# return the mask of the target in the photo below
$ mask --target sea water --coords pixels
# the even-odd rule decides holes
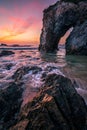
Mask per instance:
[[[87,58],[86,56],[82,56],[68,55],[66,57],[66,52],[64,47],[62,46],[59,47],[59,51],[55,54],[56,53],[41,53],[38,51],[38,47],[34,45],[31,46],[26,48],[22,47],[16,47],[18,48],[12,47],[14,48],[7,48],[7,50],[9,49],[14,52],[15,52],[15,54],[8,56],[6,56],[0,57],[0,89],[4,89],[8,86],[9,82],[11,82],[13,81],[12,77],[18,68],[20,68],[23,66],[34,66],[34,65],[42,68],[43,71],[37,73],[33,75],[32,72],[32,71],[24,75],[23,79],[22,79],[25,84],[24,85],[26,88],[26,90],[23,95],[25,98],[25,104],[27,101],[27,99],[32,97],[35,96],[36,92],[37,92],[39,87],[41,87],[42,83],[41,78],[43,72],[44,74],[44,69],[49,66],[53,67],[52,71],[48,73],[55,73],[64,75],[68,77],[72,80],[72,82],[76,83],[76,88],[79,94],[85,99],[85,100],[87,104]],[[12,67],[8,68],[9,64]],[[0,48],[0,52],[2,49],[3,48]]]

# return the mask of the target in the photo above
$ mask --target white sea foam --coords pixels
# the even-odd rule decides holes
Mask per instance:
[[[86,102],[87,100],[87,91],[86,93],[87,87],[87,59],[84,55],[84,57],[78,56],[65,56],[65,52],[64,48],[60,48],[62,49],[56,54],[40,54],[37,49],[25,50],[22,49],[18,50],[14,50],[15,53],[16,54],[5,57],[1,57],[0,60],[0,88],[4,87],[5,85],[5,88],[7,84],[12,81],[12,76],[16,71],[17,69],[22,67],[23,66],[30,66],[34,65],[38,66],[42,68],[42,71],[39,72],[35,74],[32,73],[32,71],[30,71],[25,75],[23,76],[22,80],[24,83],[24,87],[28,88],[25,91],[26,98],[30,93],[33,94],[32,91],[34,92],[36,91],[41,87],[42,83],[41,77],[44,72],[46,72],[46,74],[50,74],[54,73],[59,74],[65,76],[66,74],[69,78],[74,79],[79,79],[80,81],[79,83],[78,81],[79,87],[80,88],[77,88],[78,93],[82,95],[85,99]],[[11,68],[8,70],[6,66],[11,63],[12,64]],[[45,69],[47,68],[51,68],[50,71]],[[84,83],[85,81],[85,85]],[[27,98],[26,99],[27,101]]]

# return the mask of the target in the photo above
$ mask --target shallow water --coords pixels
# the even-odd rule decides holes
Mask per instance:
[[[47,54],[43,53],[43,54],[39,52],[38,51],[37,47],[33,46],[29,47],[31,48],[27,48],[27,50],[22,48],[19,48],[19,50],[11,50],[15,52],[16,53],[12,55],[5,57],[7,56],[0,57],[0,88],[2,89],[6,87],[9,82],[13,81],[12,76],[17,69],[23,66],[36,65],[42,68],[42,71],[37,73],[37,74],[32,75],[32,71],[25,75],[24,75],[23,79],[22,79],[25,84],[24,84],[27,89],[26,90],[23,95],[25,96],[25,103],[26,103],[28,98],[31,98],[31,94],[33,95],[32,98],[38,90],[39,87],[41,87],[42,83],[41,79],[40,81],[41,76],[44,72],[44,69],[48,66],[56,67],[49,72],[52,73],[62,73],[70,78],[71,78],[72,82],[76,81],[78,83],[77,88],[76,88],[79,93],[84,97],[86,102],[87,102],[87,57],[85,56],[67,56],[65,55],[65,51],[64,47],[60,47],[60,48],[57,54],[53,54],[51,53]],[[60,69],[61,71],[61,72],[59,71]],[[10,68],[9,66],[10,63]]]

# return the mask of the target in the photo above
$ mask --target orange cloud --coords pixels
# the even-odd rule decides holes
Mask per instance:
[[[11,23],[9,26],[8,24],[0,28],[0,32],[4,33],[3,34],[0,38],[1,43],[2,42],[6,41],[4,42],[9,42],[11,41],[16,42],[14,41],[21,42],[19,41],[34,42],[39,42],[39,38],[41,26],[41,22],[38,18],[30,17],[26,19],[15,17],[9,17],[9,19]]]
[[[13,43],[20,43],[27,42],[25,43],[31,42],[36,43],[34,42],[39,42],[39,39],[42,26],[42,14],[43,9],[49,6],[50,1],[52,2],[54,0],[50,0],[49,3],[48,0],[45,1],[41,0],[16,0],[12,1],[9,2],[7,0],[6,2],[2,1],[3,4],[0,4],[0,42]]]
[[[10,31],[11,31],[13,35],[17,35],[20,34],[25,33],[28,28],[32,25],[32,23],[29,19],[31,18],[25,19],[23,19],[14,17],[10,17],[10,19],[13,23],[13,24],[10,29]]]

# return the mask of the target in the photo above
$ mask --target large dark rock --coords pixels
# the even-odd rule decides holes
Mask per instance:
[[[2,90],[0,90],[0,130],[6,130],[10,127],[17,122],[18,114],[19,113],[22,101],[22,96],[23,88],[20,86],[22,86],[21,82],[20,84],[16,84],[13,82],[11,83],[10,83],[8,87]]]
[[[2,52],[1,50],[0,57],[4,56],[8,56],[14,54],[16,54],[12,51],[3,50]]]
[[[32,101],[28,103],[22,108],[20,113],[18,122],[14,126],[9,129],[12,130],[86,130],[87,128],[87,111],[85,103],[81,96],[77,93],[71,81],[67,78],[63,76],[55,74],[48,74],[50,75],[46,76],[45,81],[43,85],[43,87],[38,94]]]
[[[78,39],[78,44],[76,40],[76,45],[78,46],[80,45],[83,49],[84,43],[85,44],[87,48],[86,39],[87,38],[83,39],[85,38],[83,37],[87,37],[87,32],[85,28],[84,22],[86,22],[87,20],[87,3],[86,1],[82,2],[79,1],[77,2],[78,4],[75,3],[67,0],[68,1],[62,1],[60,0],[55,4],[44,10],[43,23],[42,34],[41,32],[40,41],[39,49],[40,51],[51,52],[55,52],[58,48],[58,43],[60,40],[62,36],[64,36],[67,31],[72,27],[75,29],[73,30],[77,30],[78,26],[79,26],[80,30],[79,28],[78,31],[84,29],[83,30],[85,29],[84,33],[82,33],[75,31],[74,32],[74,35],[78,35],[79,41]],[[73,45],[72,41],[74,38],[74,36],[72,36],[73,33],[72,34],[71,32],[71,36],[69,36],[73,38],[68,40],[68,44],[66,44],[66,49],[68,48],[67,55],[69,51],[73,52],[67,47],[71,42]],[[82,39],[85,40],[82,43]],[[84,54],[82,52],[78,54]],[[78,49],[74,51],[78,51]],[[84,50],[85,49],[81,50],[84,51]],[[82,27],[83,25],[83,28]]]
[[[43,69],[37,66],[22,66],[21,68],[17,69],[12,77],[13,81],[6,86],[1,88],[0,89],[0,130],[86,130],[87,128],[87,108],[85,103],[83,99],[77,92],[75,88],[77,84],[75,83],[73,84],[70,79],[66,78],[60,71],[57,71],[58,69],[57,67],[49,66],[45,67],[45,69]],[[39,74],[41,75],[39,80],[41,80],[38,82],[42,82],[40,87],[38,83],[39,90],[38,88],[37,94],[33,95],[35,93],[31,93],[28,91],[34,90],[34,92],[36,88],[33,88],[35,84],[30,80],[35,77],[30,78],[33,74],[33,76]],[[25,81],[27,80],[24,80],[24,76],[26,77],[27,74],[27,77],[30,72],[30,77],[28,77],[29,82],[27,82],[27,87]],[[54,73],[53,70],[56,70],[57,73],[57,74]],[[27,91],[28,93],[30,95],[27,95]],[[33,85],[29,85],[32,83]],[[30,97],[34,97],[33,99]]]
[[[25,101],[25,97],[24,92],[28,90],[29,92],[30,88],[27,89],[26,84],[25,82],[25,85],[22,78],[25,77],[23,76],[29,73],[31,73],[31,75],[34,75],[43,70],[40,67],[36,66],[24,66],[19,68],[14,72],[14,73],[12,77],[13,82],[12,80],[12,82],[7,84],[8,85],[1,88],[0,89],[0,130],[8,130],[9,128],[10,127],[17,123],[18,121],[19,113],[21,109],[22,105],[23,107],[23,102]],[[32,97],[33,97],[32,95],[34,95],[34,92],[32,92],[31,98]],[[10,65],[9,63],[8,66],[8,70],[10,66]],[[32,87],[32,91],[35,91],[33,89]]]

